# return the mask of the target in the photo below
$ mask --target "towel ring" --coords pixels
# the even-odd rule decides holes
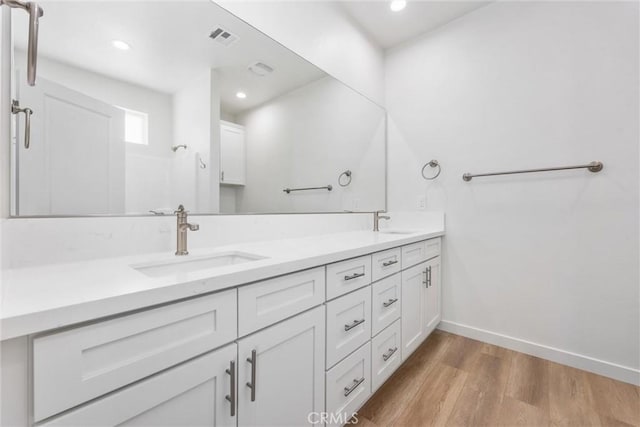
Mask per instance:
[[[439,176],[441,172],[441,167],[438,161],[436,160],[431,160],[423,166],[421,171],[422,177],[426,180],[433,180]],[[425,176],[425,170],[427,166],[434,168],[438,167],[437,168],[437,172],[434,176],[430,177]]]
[[[339,177],[338,182],[341,187],[346,187],[351,184],[352,178],[352,172],[349,170],[347,170],[342,173],[341,173]],[[347,177],[348,180],[343,185],[342,178],[343,176]]]

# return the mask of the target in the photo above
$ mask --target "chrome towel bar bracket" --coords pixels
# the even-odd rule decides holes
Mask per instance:
[[[542,168],[523,170],[519,170],[499,172],[495,172],[479,174],[475,174],[465,173],[462,178],[466,182],[470,181],[476,177],[481,177],[501,175],[505,175],[518,174],[542,172],[566,170],[579,169],[587,169],[591,172],[596,173],[602,171],[604,166],[602,162],[594,161],[590,163],[585,165],[567,166],[546,168]]]

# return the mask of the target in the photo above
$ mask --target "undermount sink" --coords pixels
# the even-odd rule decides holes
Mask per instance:
[[[407,234],[412,234],[417,232],[416,230],[400,229],[382,229],[378,232],[385,234],[396,234],[400,235]]]
[[[160,277],[183,273],[187,273],[201,270],[227,266],[260,260],[267,258],[258,255],[240,252],[226,252],[213,255],[195,257],[187,256],[178,259],[151,263],[132,265],[132,268],[150,277]]]

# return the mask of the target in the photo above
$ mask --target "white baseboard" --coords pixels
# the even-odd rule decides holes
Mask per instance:
[[[438,329],[455,334],[520,352],[552,361],[561,364],[566,365],[635,385],[640,385],[640,370],[612,363],[582,355],[516,338],[493,332],[449,321],[444,320],[438,325]]]

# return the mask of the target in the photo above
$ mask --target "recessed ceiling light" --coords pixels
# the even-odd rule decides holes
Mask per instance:
[[[118,49],[123,50],[128,50],[131,48],[129,44],[123,41],[119,40],[113,40],[112,43],[113,46]]]
[[[390,3],[390,10],[396,12],[403,10],[406,6],[407,4],[406,0],[395,0]]]
[[[247,96],[246,93],[240,91],[236,93],[236,97],[240,99],[244,99],[248,97]]]

